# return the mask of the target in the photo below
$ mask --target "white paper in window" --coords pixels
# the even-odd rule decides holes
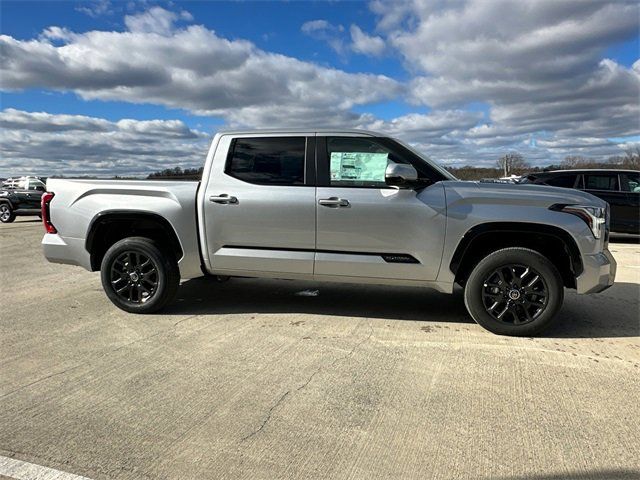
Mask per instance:
[[[381,182],[385,182],[385,171],[388,164],[388,154],[384,153],[348,152],[332,152],[330,158],[330,179],[333,181],[358,181]]]

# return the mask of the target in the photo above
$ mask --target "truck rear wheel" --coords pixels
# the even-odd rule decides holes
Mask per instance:
[[[14,221],[16,217],[15,213],[11,207],[8,203],[0,203],[0,222],[5,223],[10,223]]]
[[[492,253],[479,262],[470,275],[465,286],[464,298],[467,309],[475,321],[488,330],[497,334],[515,336],[532,336],[537,335],[550,326],[562,304],[564,291],[563,282],[560,274],[556,268],[546,257],[531,249],[514,247],[499,250]]]
[[[165,251],[153,240],[142,237],[130,237],[119,241],[109,248],[105,254],[101,264],[101,278],[103,287],[107,296],[118,308],[131,313],[151,313],[161,309],[173,300],[178,289],[180,276],[176,260],[172,254]]]

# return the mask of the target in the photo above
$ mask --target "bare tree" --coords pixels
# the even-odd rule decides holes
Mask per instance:
[[[521,172],[529,167],[529,165],[521,154],[517,152],[510,152],[501,157],[497,162],[497,167],[503,171],[503,176],[506,177],[516,172],[522,173]]]
[[[578,155],[571,155],[566,157],[561,163],[561,167],[566,169],[579,168],[586,165],[591,162],[586,157]]]
[[[622,163],[625,168],[636,169],[640,169],[640,146],[633,149],[626,150]]]

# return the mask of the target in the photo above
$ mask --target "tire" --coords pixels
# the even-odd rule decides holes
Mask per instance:
[[[173,254],[162,249],[157,243],[150,239],[142,237],[130,237],[119,241],[109,248],[105,254],[101,264],[101,278],[103,287],[107,296],[115,306],[127,312],[143,314],[156,312],[171,302],[176,295],[180,280],[179,271],[176,260]]]
[[[552,324],[563,302],[564,290],[562,278],[556,267],[545,257],[536,251],[525,248],[513,247],[495,251],[481,260],[471,273],[465,286],[464,295],[465,305],[469,313],[475,321],[486,329],[499,335],[518,336],[537,336]]]
[[[0,203],[0,222],[5,223],[11,223],[16,219],[16,215],[9,203]]]

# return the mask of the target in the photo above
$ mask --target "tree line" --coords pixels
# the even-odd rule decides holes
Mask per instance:
[[[515,175],[519,176],[524,174],[552,170],[581,169],[627,169],[640,170],[640,146],[632,150],[627,150],[624,155],[612,156],[604,160],[599,160],[577,155],[568,156],[558,164],[552,164],[545,167],[532,167],[522,154],[518,152],[509,152],[498,159],[494,167],[477,167],[469,165],[461,167],[445,167],[458,178],[465,180],[477,180],[485,178],[497,178]]]

